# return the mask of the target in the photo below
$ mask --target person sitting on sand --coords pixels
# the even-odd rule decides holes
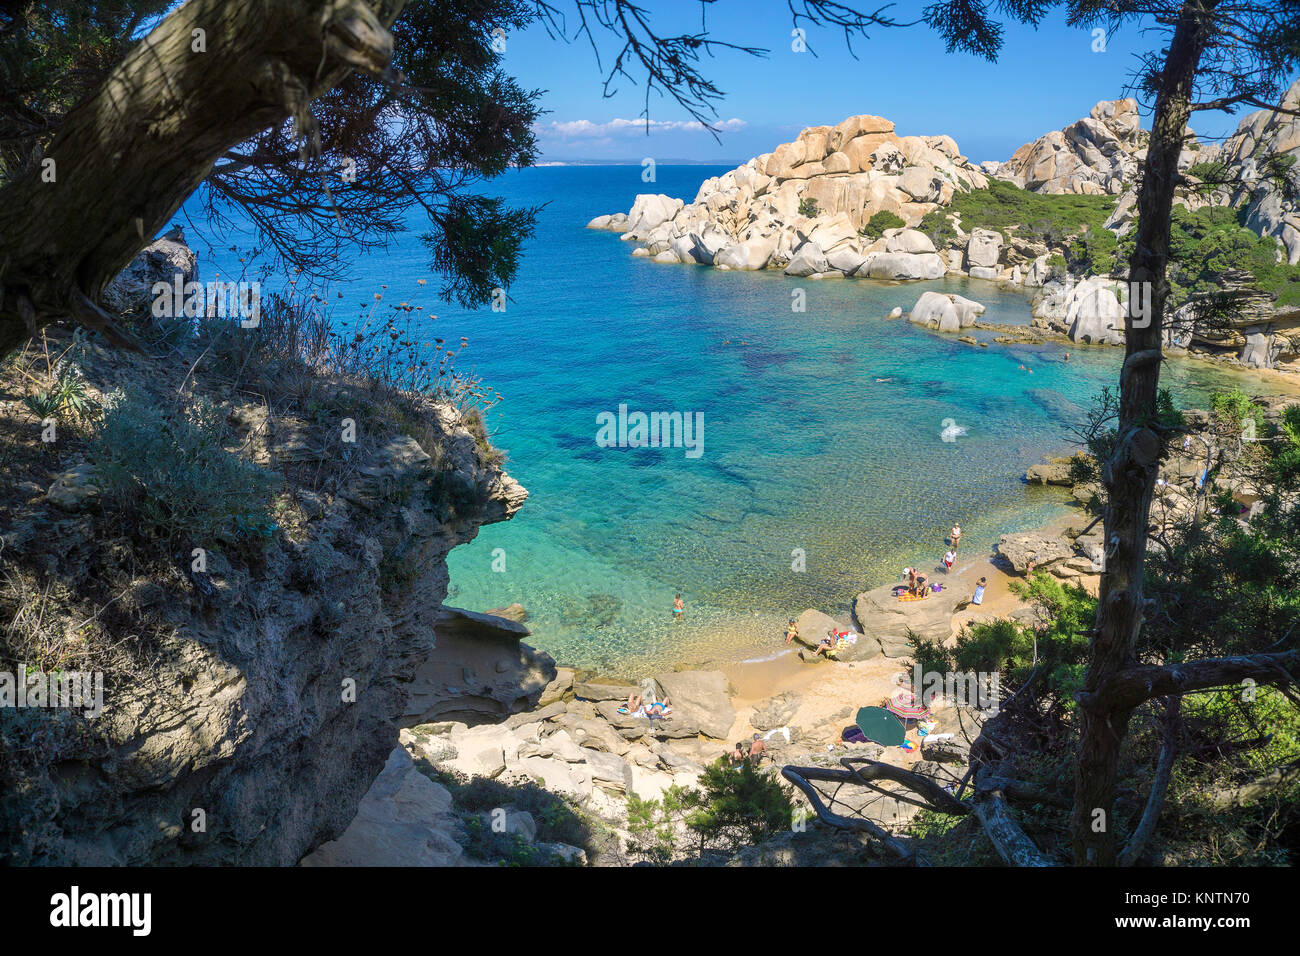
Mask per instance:
[[[799,636],[798,626],[795,619],[789,619],[785,635],[785,643],[789,644]]]

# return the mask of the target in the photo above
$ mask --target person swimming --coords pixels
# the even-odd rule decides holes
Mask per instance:
[[[672,610],[673,620],[678,621],[684,619],[684,603],[681,594],[677,593],[673,602]]]

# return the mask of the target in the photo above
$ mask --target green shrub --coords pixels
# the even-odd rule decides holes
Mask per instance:
[[[819,208],[817,200],[812,198],[806,198],[801,200],[798,209],[799,215],[806,218],[816,218],[819,214]]]
[[[762,773],[747,760],[734,767],[721,758],[704,770],[700,778],[702,802],[686,816],[686,826],[698,836],[701,848],[707,847],[729,850],[746,845],[754,845],[771,836],[791,828],[793,817],[793,805],[785,788],[771,775]]]
[[[23,404],[39,419],[64,419],[74,417],[84,420],[91,418],[98,410],[98,404],[87,395],[85,381],[77,367],[69,363],[62,363],[54,371],[49,388],[36,391],[23,397]]]
[[[1069,478],[1072,484],[1082,484],[1100,480],[1100,471],[1098,463],[1091,455],[1079,453],[1071,457],[1069,468]]]
[[[998,672],[1011,689],[1019,688],[1038,667],[1040,692],[1052,695],[1072,706],[1072,694],[1081,687],[1088,651],[1088,635],[1095,621],[1096,601],[1082,586],[1064,584],[1048,573],[1037,572],[1025,581],[1011,581],[1011,590],[1038,609],[1040,619],[1046,622],[1035,631],[1009,618],[971,624],[961,632],[951,650],[912,638],[912,660],[925,671]]]
[[[677,854],[680,828],[685,825],[687,815],[699,809],[703,802],[702,795],[697,791],[675,785],[668,788],[659,799],[642,799],[633,793],[629,793],[627,805],[627,829],[631,837],[628,848],[631,853],[659,864],[670,863]]]
[[[103,499],[121,510],[134,512],[142,529],[155,528],[168,543],[207,548],[220,541],[235,543],[258,537],[270,537],[277,529],[270,512],[279,477],[225,447],[233,437],[220,409],[200,398],[185,408],[163,410],[135,385],[109,395],[102,420],[91,437],[90,452]]]
[[[1260,236],[1242,224],[1240,211],[1224,206],[1207,206],[1190,213],[1184,206],[1174,206],[1171,217],[1170,263],[1168,274],[1172,294],[1166,309],[1174,309],[1194,299],[1210,302],[1229,285],[1268,296],[1278,306],[1300,306],[1300,267],[1278,261],[1278,241],[1272,237]],[[1137,231],[1134,227],[1120,242],[1120,260],[1127,261],[1132,254]],[[1230,300],[1218,308],[1231,313],[1232,304]]]
[[[1096,229],[1086,228],[1081,234],[1067,245],[1065,258],[1067,266],[1073,273],[1087,275],[1111,275],[1117,267],[1118,242],[1114,234],[1106,228]]]
[[[902,218],[887,210],[880,210],[871,216],[867,223],[859,231],[860,236],[874,240],[882,236],[885,230],[890,229],[904,228],[907,224]]]
[[[990,180],[988,189],[957,192],[949,206],[936,209],[923,218],[918,228],[937,242],[936,235],[946,239],[956,234],[947,217],[951,214],[959,214],[962,228],[968,232],[974,228],[990,229],[1005,234],[1013,230],[1022,235],[1035,236],[1056,245],[1068,237],[1088,233],[1099,237],[1105,230],[1103,225],[1115,208],[1116,198],[1109,196],[1036,194],[1001,180]]]
[[[676,786],[669,788],[659,800],[643,800],[631,794],[627,807],[627,828],[632,838],[629,848],[633,853],[658,863],[667,863],[680,855],[679,836],[683,828],[695,836],[697,852],[702,853],[707,849],[730,851],[743,846],[756,844],[792,826],[794,808],[788,792],[774,775],[762,772],[748,761],[733,766],[724,758],[720,758],[701,773],[698,791]]]
[[[1196,188],[1197,193],[1201,195],[1210,195],[1217,187],[1234,181],[1235,177],[1224,163],[1217,161],[1197,163],[1188,168],[1186,173],[1202,181]]]

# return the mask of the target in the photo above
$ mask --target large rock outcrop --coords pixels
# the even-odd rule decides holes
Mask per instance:
[[[437,635],[436,646],[421,664],[409,686],[407,706],[399,722],[404,728],[437,720],[456,720],[471,724],[498,720],[538,705],[541,694],[558,674],[552,657],[521,642],[531,631],[522,623],[489,614],[443,606],[438,613],[435,627]]]
[[[1060,130],[1054,130],[1021,147],[1005,163],[984,163],[983,169],[994,177],[1008,180],[1027,190],[1044,193],[1107,194],[1119,195],[1135,177],[1145,150],[1148,134],[1142,129],[1136,100],[1130,98],[1097,103],[1087,116]]]
[[[866,239],[858,233],[877,212],[890,212],[913,226],[928,212],[951,201],[954,192],[986,187],[988,179],[963,156],[948,136],[897,136],[891,120],[860,114],[835,125],[806,128],[797,139],[703,184],[690,204],[662,195],[638,195],[629,213],[600,216],[588,223],[588,228],[619,230],[623,239],[639,242],[638,251],[658,262],[707,264],[726,269],[780,268],[800,277],[830,274],[897,279],[938,278],[947,267],[931,248],[889,248],[886,239]],[[881,258],[874,267],[867,261],[878,254]]]
[[[858,594],[853,603],[853,616],[864,636],[856,644],[866,646],[850,656],[841,655],[841,659],[864,659],[882,654],[888,657],[905,657],[911,655],[910,634],[930,643],[943,643],[952,634],[952,618],[958,604],[967,596],[955,587],[949,586],[920,600],[902,601],[894,593],[895,584],[889,584]],[[879,648],[872,653],[873,643]]]
[[[103,291],[103,301],[108,311],[120,314],[149,315],[155,298],[153,291],[155,283],[162,282],[172,285],[178,280],[182,286],[200,280],[196,254],[186,245],[183,230],[176,227],[146,247],[132,261]]]
[[[973,325],[985,310],[985,305],[959,295],[927,291],[921,295],[908,316],[910,322],[943,332],[956,332],[963,328]]]
[[[1284,174],[1291,182],[1290,198],[1276,174],[1277,168],[1268,161],[1268,157],[1300,159],[1300,116],[1269,110],[1258,110],[1243,117],[1234,134],[1221,144],[1209,144],[1197,157],[1198,162],[1219,161],[1236,175],[1225,201],[1235,206],[1244,205],[1244,224],[1262,235],[1275,236],[1285,247],[1289,264],[1300,264],[1300,204],[1293,198],[1300,189],[1300,162],[1292,162]],[[1281,105],[1290,109],[1300,108],[1300,78],[1288,88]]]

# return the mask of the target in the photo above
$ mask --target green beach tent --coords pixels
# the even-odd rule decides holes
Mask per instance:
[[[869,706],[860,708],[856,713],[855,723],[869,740],[887,746],[900,746],[906,739],[905,728],[901,720],[883,707]]]

